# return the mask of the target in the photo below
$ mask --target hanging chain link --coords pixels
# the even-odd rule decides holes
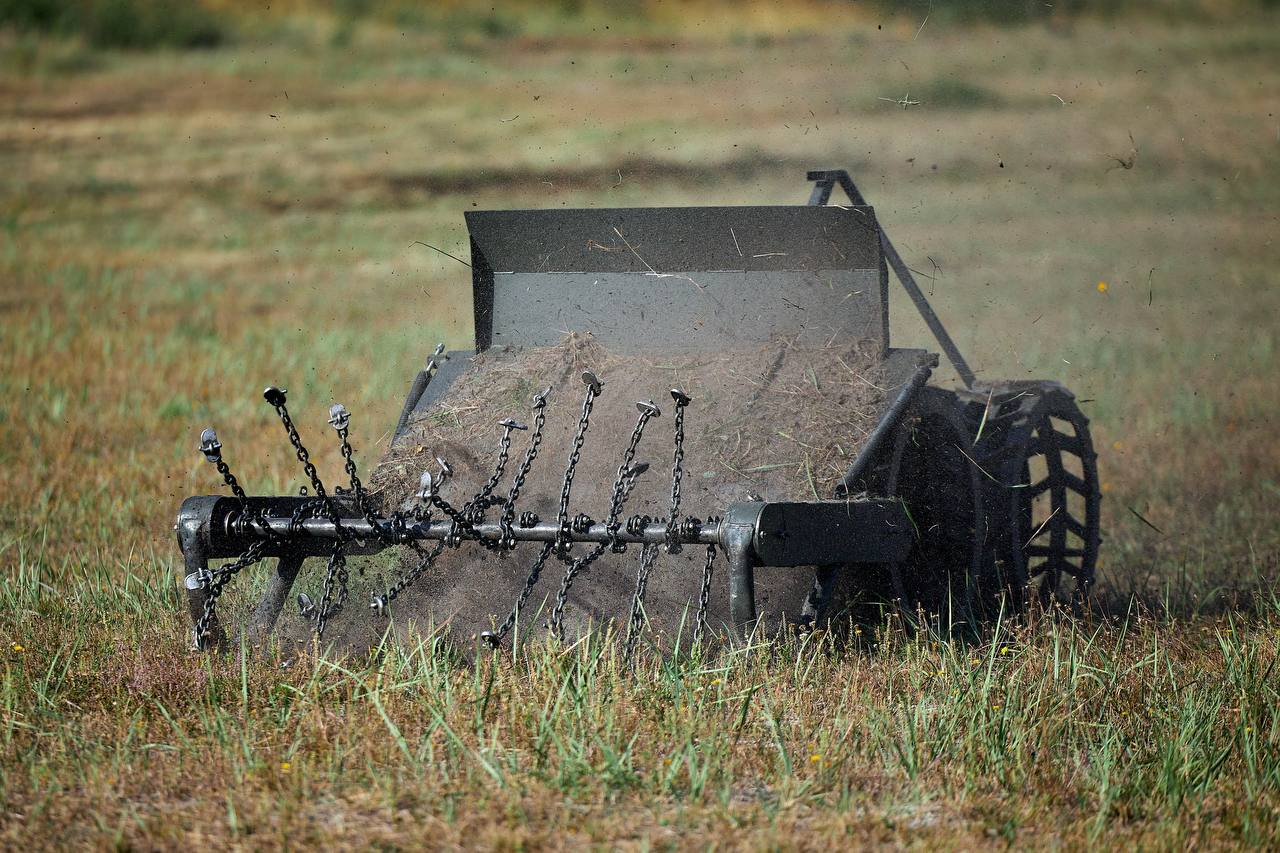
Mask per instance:
[[[341,610],[347,598],[349,581],[344,550],[348,535],[343,527],[336,505],[327,492],[291,418],[287,408],[287,391],[270,386],[264,392],[264,398],[273,407],[287,434],[291,445],[328,517],[334,526],[337,537],[327,568],[321,605],[316,616],[316,636],[321,638],[329,619]],[[338,586],[336,601],[334,597],[335,580]]]
[[[200,573],[201,586],[206,593],[200,617],[193,629],[194,648],[202,651],[206,646],[209,631],[215,618],[217,601],[227,583],[243,569],[261,560],[269,541],[264,539],[253,542],[247,551],[234,561],[224,565],[213,571],[205,570]]]
[[[212,427],[202,430],[200,449],[207,461],[213,463],[229,489],[241,504],[241,510],[246,521],[256,526],[270,538],[256,541],[236,560],[213,571],[206,569],[200,572],[199,580],[205,595],[200,617],[193,629],[193,645],[197,651],[205,648],[211,627],[216,618],[216,610],[218,599],[231,579],[243,569],[260,561],[269,541],[276,539],[270,532],[262,517],[261,511],[251,514],[248,508],[248,496],[221,455],[222,446]]]
[[[647,591],[648,580],[659,554],[659,547],[654,544],[646,544],[643,548],[632,602],[625,647],[624,660],[630,668],[634,662],[634,656],[645,621],[643,602]]]
[[[675,403],[674,428],[674,442],[670,509],[667,524],[665,549],[668,554],[679,553],[682,549],[678,536],[678,517],[681,499],[681,488],[683,476],[684,442],[684,424],[685,410],[692,399],[679,389],[673,388],[670,393]]]
[[[578,424],[575,432],[570,455],[563,480],[557,517],[558,531],[555,546],[556,553],[562,556],[568,553],[572,546],[568,516],[569,501],[576,469],[580,459],[581,451],[595,400],[602,390],[602,384],[594,374],[585,370],[582,375],[582,380],[587,387]]]
[[[529,572],[516,602],[502,624],[494,632],[482,632],[481,637],[492,648],[498,648],[515,625],[520,613],[526,605],[529,598],[539,579],[544,566],[554,551],[554,542],[549,542],[544,545]]]
[[[480,490],[462,507],[461,514],[467,517],[474,524],[480,523],[491,504],[491,495],[501,480],[508,462],[512,430],[527,430],[528,426],[509,418],[499,422],[503,429],[494,471]]]
[[[500,544],[503,550],[512,550],[515,546],[515,540],[511,533],[512,525],[516,511],[516,503],[524,486],[526,478],[539,451],[541,445],[546,418],[546,405],[551,389],[549,387],[534,397],[533,406],[535,417],[532,435],[521,464],[513,478],[500,519],[500,526],[503,532]]]
[[[717,546],[713,543],[707,545],[706,558],[703,571],[698,610],[693,637],[694,646],[700,645],[706,633],[707,627],[707,615],[709,610],[713,570],[717,551]],[[719,522],[717,518],[708,519],[708,523]]]
[[[385,616],[389,611],[390,604],[395,601],[402,592],[411,585],[431,567],[447,546],[446,542],[441,540],[428,552],[417,551],[421,557],[419,564],[402,576],[380,596],[375,596],[371,599],[370,608],[375,612]]]
[[[634,466],[634,459],[646,425],[652,418],[660,416],[660,410],[651,402],[637,402],[639,414],[614,482],[606,526],[611,534],[610,541],[598,544],[585,556],[569,564],[562,581],[550,622],[550,629],[559,641],[563,641],[563,614],[569,591],[575,577],[598,559],[604,551],[614,545],[619,527],[618,520],[638,478],[649,466]],[[562,513],[567,515],[567,505],[562,502]],[[562,521],[561,530],[565,527]]]
[[[384,530],[367,498],[367,493],[359,477],[353,449],[349,439],[350,414],[342,404],[336,404],[331,407],[329,422],[336,432],[340,442],[340,452],[344,462],[344,469],[348,476],[357,509],[369,524],[375,535],[385,540],[389,534],[389,530]]]

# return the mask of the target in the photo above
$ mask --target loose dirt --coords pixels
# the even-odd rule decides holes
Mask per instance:
[[[636,459],[650,464],[622,513],[665,517],[669,510],[674,442],[672,388],[680,388],[693,399],[686,412],[684,473],[680,514],[705,518],[722,514],[729,504],[758,497],[767,500],[826,500],[872,429],[885,403],[884,372],[876,353],[850,345],[802,348],[780,339],[765,346],[712,354],[634,357],[611,354],[588,336],[571,335],[554,348],[480,354],[426,417],[414,422],[381,460],[370,478],[372,493],[384,512],[410,506],[423,470],[438,470],[437,457],[446,459],[456,472],[440,494],[457,507],[478,491],[493,471],[503,418],[512,417],[533,426],[533,395],[550,388],[543,442],[517,507],[553,521],[585,391],[581,371],[592,370],[604,385],[594,407],[571,494],[570,512],[604,520],[621,457],[637,421],[636,401],[654,401],[663,412],[646,427]],[[511,609],[541,546],[529,543],[502,557],[470,544],[446,552],[392,607],[399,626],[444,625],[451,638],[464,645],[503,619]],[[574,581],[564,616],[567,638],[628,615],[641,548],[633,546],[623,556],[608,553]],[[674,555],[662,554],[652,574],[645,603],[652,629],[669,637],[692,626],[706,552],[700,545]],[[799,611],[812,580],[812,573],[791,569],[761,569],[756,578],[760,613],[774,621]],[[553,559],[547,563],[519,622],[524,637],[540,636],[567,566]],[[716,565],[709,619],[714,628],[729,623],[724,557]],[[494,494],[505,495],[531,433],[516,431],[506,474]],[[406,571],[418,558],[406,552],[395,570]]]

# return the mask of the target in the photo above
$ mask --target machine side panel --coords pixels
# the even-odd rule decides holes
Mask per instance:
[[[821,346],[832,340],[875,342],[883,350],[880,283],[877,270],[694,272],[660,275],[645,273],[495,273],[493,293],[495,322],[492,333],[492,346],[534,347],[556,345],[568,331],[588,332],[611,350],[624,353],[707,352],[766,343],[786,335],[802,346]]]

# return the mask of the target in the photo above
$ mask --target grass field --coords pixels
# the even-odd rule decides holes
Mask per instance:
[[[0,36],[0,842],[6,847],[532,846],[805,847],[838,845],[1280,847],[1280,517],[1280,396],[1275,392],[1280,276],[1280,16],[1186,21],[1134,15],[1061,27],[986,28],[863,14],[797,35],[776,24],[706,22],[513,33],[301,20],[203,52],[105,53],[62,41]],[[171,522],[182,496],[220,489],[195,447],[200,427],[215,423],[250,491],[294,491],[304,481],[259,390],[283,384],[303,430],[317,436],[333,400],[354,411],[353,440],[366,463],[382,450],[409,380],[438,339],[462,345],[470,333],[467,270],[414,242],[464,252],[463,209],[481,207],[801,202],[806,167],[851,169],[949,327],[981,376],[1060,378],[1089,403],[1105,490],[1104,545],[1096,615],[996,627],[980,644],[944,643],[886,626],[872,648],[756,647],[708,660],[649,661],[640,677],[626,678],[608,648],[548,649],[456,668],[426,643],[363,660],[205,658],[188,654]],[[895,293],[895,343],[928,345],[925,329]],[[339,474],[338,454],[323,454],[321,474]]]

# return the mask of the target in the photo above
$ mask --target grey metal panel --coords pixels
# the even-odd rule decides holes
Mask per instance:
[[[570,331],[589,332],[606,347],[623,353],[702,352],[767,342],[780,336],[795,336],[802,345],[820,346],[834,338],[843,341],[874,341],[884,348],[879,272],[875,268],[864,270],[689,272],[656,275],[651,273],[520,273],[494,274],[492,346],[554,346]]]
[[[471,240],[476,349],[481,352],[495,343],[495,331],[530,327],[535,320],[524,313],[525,303],[513,299],[496,311],[494,287],[503,273],[598,273],[696,276],[710,272],[755,272],[869,270],[882,275],[882,256],[874,211],[868,207],[753,206],[749,207],[628,208],[530,211],[473,211],[466,214]],[[882,295],[881,304],[872,308],[881,326],[887,329],[887,305]],[[790,310],[780,299],[772,307],[782,314]],[[888,344],[883,330],[872,337]],[[579,326],[585,321],[581,317],[568,325]]]
[[[879,231],[871,207],[819,207],[801,206],[769,206],[468,211],[465,216],[474,247],[484,255],[488,268],[496,272],[519,271],[544,272],[565,271],[632,272],[684,270],[877,269],[879,264]]]

